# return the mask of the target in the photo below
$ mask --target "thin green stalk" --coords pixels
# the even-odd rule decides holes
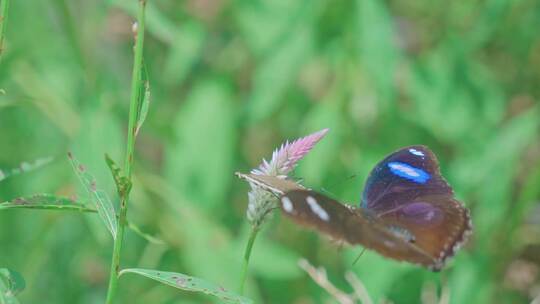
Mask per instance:
[[[145,10],[146,0],[139,0],[139,5],[137,21],[137,27],[135,35],[135,40],[134,61],[132,74],[131,93],[128,130],[124,172],[131,183],[131,178],[133,159],[135,144],[135,137],[136,125],[140,100],[139,95],[141,91],[141,71],[143,55],[143,48],[145,25]],[[129,190],[122,192],[120,199],[120,207],[119,224],[117,236],[114,242],[114,246],[110,272],[109,285],[106,303],[110,304],[113,303],[117,291],[120,266],[120,262],[123,239],[124,232],[127,221],[127,203],[129,199]]]
[[[252,228],[248,242],[246,246],[244,254],[244,258],[241,276],[240,278],[239,289],[239,294],[243,296],[245,282],[246,280],[249,262],[252,249],[254,243],[259,230],[259,228],[257,227],[252,227]]]
[[[0,6],[0,58],[3,53],[4,47],[4,34],[8,17],[9,0],[0,0],[1,1]]]

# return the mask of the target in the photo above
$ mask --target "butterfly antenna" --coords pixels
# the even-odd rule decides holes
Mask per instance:
[[[321,193],[322,192],[328,195],[328,196],[335,197],[336,197],[335,194],[330,191],[329,192],[326,188],[322,187],[321,189]]]
[[[362,250],[355,260],[353,261],[352,265],[353,267],[364,253],[366,249],[364,247]]]
[[[334,193],[330,192],[330,191],[323,187],[320,191],[332,197],[336,197]],[[353,174],[344,179],[347,181],[357,177],[357,174]],[[338,184],[338,182],[336,182],[332,184],[331,183],[330,188]],[[341,182],[340,180],[339,182]]]

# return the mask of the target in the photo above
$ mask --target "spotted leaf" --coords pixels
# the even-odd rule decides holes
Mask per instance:
[[[120,272],[120,276],[127,273],[134,273],[157,281],[166,285],[168,285],[178,289],[195,292],[200,292],[217,297],[228,303],[233,303],[246,304],[253,303],[253,301],[237,294],[223,287],[202,279],[179,273],[159,271],[157,270],[133,268],[134,269],[125,269]]]

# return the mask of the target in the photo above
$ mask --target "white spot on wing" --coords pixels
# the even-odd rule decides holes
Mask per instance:
[[[423,157],[424,156],[426,155],[421,151],[417,150],[413,148],[411,148],[410,147],[409,152],[412,154]]]
[[[395,247],[395,246],[394,242],[388,240],[384,240],[383,243],[386,247],[391,248]]]
[[[307,196],[306,198],[306,202],[307,202],[311,209],[318,217],[324,221],[328,221],[330,218],[327,212],[317,203],[316,199],[310,196]]]
[[[430,210],[425,216],[425,218],[427,221],[431,221],[434,217],[435,216],[435,212],[432,210]]]
[[[291,213],[293,210],[293,206],[291,200],[287,197],[285,196],[281,198],[282,205],[284,210],[289,213]]]

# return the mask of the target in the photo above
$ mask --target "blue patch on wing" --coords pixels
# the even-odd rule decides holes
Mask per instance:
[[[405,163],[399,162],[388,162],[388,166],[393,174],[408,179],[417,183],[425,184],[430,178],[430,175],[423,170],[418,168],[413,167]]]

